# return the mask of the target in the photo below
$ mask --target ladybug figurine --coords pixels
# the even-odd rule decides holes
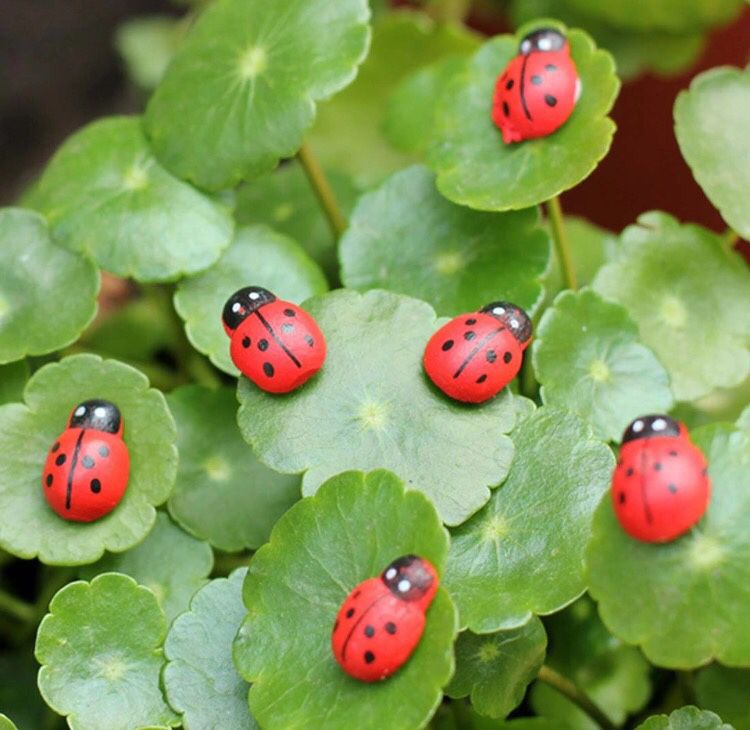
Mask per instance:
[[[338,613],[333,629],[331,641],[335,659],[347,674],[366,683],[383,680],[398,670],[409,658],[420,641],[425,625],[427,611],[437,591],[439,580],[434,567],[427,560],[414,555],[407,555],[394,560],[380,576],[371,578],[357,585],[343,603]]]
[[[250,286],[235,292],[226,303],[223,312],[223,326],[231,341],[230,351],[232,360],[239,370],[260,388],[271,393],[287,393],[301,386],[321,369],[326,356],[326,344],[325,339],[315,320],[306,312],[295,304],[277,299],[269,290],[256,286]]]
[[[497,395],[518,373],[522,364],[523,352],[531,341],[532,325],[530,318],[522,309],[508,302],[498,301],[487,305],[477,312],[459,315],[435,332],[426,346],[423,360],[426,373],[437,387],[453,399],[469,403],[481,403]]]
[[[711,489],[706,460],[702,452],[690,440],[684,425],[664,415],[649,415],[635,419],[627,428],[624,434],[618,463],[613,476],[611,493],[615,512],[624,530],[632,537],[645,542],[665,542],[673,540],[693,527],[703,517],[708,505]]]
[[[92,522],[110,513],[120,502],[127,488],[130,462],[128,450],[123,438],[123,424],[119,409],[111,402],[104,400],[88,400],[77,406],[73,411],[66,429],[55,442],[48,454],[43,471],[42,482],[45,498],[54,511],[66,520],[81,522]]]
[[[581,85],[575,64],[571,57],[569,44],[564,35],[555,29],[543,28],[528,34],[521,42],[518,55],[513,58],[497,81],[493,100],[492,119],[501,132],[503,140],[506,144],[547,136],[562,126],[571,115],[581,93]]]

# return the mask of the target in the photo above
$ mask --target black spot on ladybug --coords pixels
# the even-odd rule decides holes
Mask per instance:
[[[465,321],[465,324],[469,326],[474,326],[472,325],[476,324],[476,319],[475,319],[472,318]]]
[[[88,469],[92,468],[95,464],[94,460],[89,456],[88,455],[83,457],[82,462],[83,466]]]
[[[476,332],[470,330],[464,333],[464,337],[467,341],[471,341],[472,340],[476,337]]]
[[[266,351],[268,348],[269,344],[267,340],[265,339],[261,339],[258,343],[258,349],[261,351]]]
[[[347,618],[351,618],[354,614],[355,610],[354,608],[351,608],[347,610],[346,615]]]
[[[396,633],[397,629],[396,624],[392,622],[387,622],[385,625],[385,629],[388,634],[393,635]]]
[[[314,341],[313,337],[309,335],[305,335],[305,341],[309,347],[313,347],[314,345]]]
[[[515,80],[511,79],[506,83],[506,88],[508,91],[512,90],[512,89],[514,85],[514,81]]]
[[[369,625],[364,628],[364,633],[366,637],[370,638],[375,635],[375,630],[373,626]]]
[[[677,451],[675,450],[671,450],[669,453],[669,455],[673,457],[677,457],[679,455]]]
[[[48,474],[46,477],[46,485],[47,487],[51,487],[53,482],[53,476],[52,474]]]
[[[294,329],[294,325],[290,323],[284,323],[281,328],[283,332],[288,333],[293,331]]]
[[[443,351],[447,351],[451,349],[454,345],[454,341],[452,339],[448,339],[450,340],[445,341],[442,346],[441,348]]]
[[[52,447],[51,451],[54,453],[55,452],[59,450],[60,446],[60,442],[56,442]]]
[[[486,358],[487,362],[491,364],[495,362],[497,358],[497,354],[494,350],[490,349],[491,350],[488,350],[486,354]]]
[[[479,376],[476,381],[477,384],[480,384],[486,381],[487,377],[487,374],[483,374]]]
[[[706,476],[708,473],[708,468],[703,468],[702,473],[703,476]]]
[[[110,452],[107,446],[103,445],[98,448],[98,452],[100,456],[105,457],[109,456]]]
[[[631,476],[635,473],[634,472],[633,468],[628,468],[626,471],[626,476],[630,477]]]
[[[548,94],[544,97],[547,105],[551,107],[555,107],[557,103],[557,98],[552,95]]]
[[[668,486],[669,491],[673,494],[677,493],[678,489],[676,485],[672,483],[671,482]]]
[[[242,346],[247,349],[251,346],[252,342],[251,338],[247,337],[244,337],[242,341]]]
[[[271,377],[273,377],[274,373],[274,368],[272,364],[268,362],[263,363],[263,370],[266,376],[270,378]]]
[[[662,469],[662,464],[658,462],[657,461],[654,465],[654,470],[659,471]]]
[[[510,109],[508,103],[504,101],[502,105],[504,115],[507,117],[510,115]]]
[[[538,75],[534,74],[531,78],[531,83],[538,86],[542,84],[542,77]]]
[[[550,72],[553,72],[557,70],[557,66],[556,66],[553,64],[547,64],[545,67],[546,70]]]
[[[507,364],[511,362],[512,358],[512,354],[510,351],[506,351],[503,356],[503,360],[505,364]]]
[[[101,490],[101,484],[100,480],[96,479],[92,479],[90,485],[91,491],[96,494],[100,492]]]
[[[296,315],[295,311],[292,309],[289,308],[285,309],[283,313],[288,317],[295,317]]]
[[[55,461],[56,465],[60,466],[64,464],[66,460],[66,455],[64,454],[60,454],[56,459]]]
[[[367,664],[371,664],[375,660],[375,656],[373,652],[367,650],[364,654],[364,659]]]
[[[619,502],[620,504],[624,504],[626,501],[626,496],[624,492],[620,492],[619,495]]]

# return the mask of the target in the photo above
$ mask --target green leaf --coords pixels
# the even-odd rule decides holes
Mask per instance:
[[[125,575],[110,573],[96,577],[91,583],[80,581],[69,584],[56,594],[38,630],[35,652],[37,660],[42,666],[39,675],[39,687],[46,702],[59,714],[66,716],[71,730],[130,730],[147,727],[151,730],[178,726],[179,720],[167,705],[160,690],[159,677],[163,662],[162,644],[166,635],[166,621],[154,594]]]
[[[694,78],[688,91],[684,91],[678,96],[674,109],[676,135],[683,155],[691,168],[695,178],[713,204],[718,208],[726,222],[744,238],[750,238],[750,212],[747,205],[747,195],[750,188],[750,167],[745,163],[750,155],[750,139],[743,133],[750,110],[750,66],[743,71],[735,68],[724,67],[712,69]]]
[[[0,213],[0,251],[3,255],[0,270],[0,363],[8,363],[28,355],[40,355],[58,350],[75,341],[96,314],[96,299],[100,284],[98,271],[89,260],[55,245],[52,241],[45,221],[37,213],[19,208],[1,208]]]
[[[714,711],[729,722],[737,730],[750,730],[750,706],[747,701],[750,694],[750,672],[746,669],[732,669],[716,664],[712,665],[700,671],[696,678],[695,687],[698,701],[701,706]]]
[[[557,720],[550,720],[546,718],[538,717],[532,718],[521,718],[497,724],[481,726],[474,725],[475,730],[568,730],[568,726],[562,724]]]
[[[10,402],[21,400],[23,391],[26,383],[29,377],[29,366],[27,360],[20,360],[15,362],[0,366],[0,405]]]
[[[316,102],[329,97],[352,82],[369,46],[369,9],[367,0],[219,0],[204,11],[189,32],[147,106],[146,127],[158,158],[174,173],[212,191],[234,186],[242,179],[253,178],[274,168],[281,158],[292,156],[301,146],[303,135],[315,118]]]
[[[196,594],[190,604],[190,610],[175,620],[169,632],[165,645],[167,664],[163,674],[166,695],[171,706],[182,714],[182,723],[191,730],[212,730],[219,727],[228,730],[254,730],[259,727],[249,712],[247,703],[248,685],[238,674],[232,662],[232,644],[247,612],[242,600],[242,586],[247,570],[243,568],[234,571],[229,577],[213,580]]]
[[[520,627],[490,634],[477,635],[467,631],[461,633],[456,643],[456,672],[446,692],[450,697],[459,698],[471,695],[472,706],[481,714],[497,718],[503,718],[522,702],[527,687],[536,677],[544,661],[547,639],[543,624],[538,618],[532,617],[528,623]]]
[[[329,644],[332,627],[340,605],[356,584],[381,572],[395,557],[413,553],[428,559],[441,574],[448,549],[448,537],[432,504],[419,492],[405,491],[403,483],[393,474],[380,470],[366,475],[360,472],[343,473],[326,483],[315,496],[298,502],[277,524],[268,543],[253,556],[244,587],[244,600],[250,612],[238,634],[233,656],[241,675],[252,684],[249,697],[251,711],[264,728],[372,729],[387,727],[394,730],[422,727],[435,710],[454,667],[452,644],[457,631],[455,610],[447,592],[441,587],[427,614],[427,623],[422,639],[408,662],[386,681],[370,684],[351,679],[336,663]]]
[[[156,513],[154,507],[167,499],[174,483],[177,461],[175,425],[162,394],[149,388],[148,380],[138,371],[117,361],[103,360],[93,355],[77,355],[43,367],[29,380],[24,394],[25,404],[15,403],[0,407],[0,511],[5,517],[0,522],[0,547],[17,556],[28,559],[35,557],[48,564],[79,565],[96,561],[106,551],[119,552],[129,549],[144,539],[154,524]],[[60,518],[47,504],[42,491],[42,470],[49,448],[66,426],[71,412],[76,404],[91,398],[104,398],[117,404],[122,414],[125,440],[129,451],[131,464],[129,485],[121,503],[108,515],[93,523],[73,523]]]
[[[325,277],[320,269],[296,242],[264,226],[253,226],[238,229],[232,244],[215,265],[202,274],[180,281],[174,299],[175,308],[184,321],[187,335],[194,347],[208,356],[218,368],[232,375],[239,374],[229,355],[230,342],[222,326],[221,314],[226,300],[237,290],[250,284],[263,286],[271,290],[280,298],[298,303],[327,289]]]
[[[538,210],[531,209],[499,215],[474,211],[452,204],[437,192],[433,173],[423,166],[414,166],[394,174],[378,189],[361,197],[339,246],[343,281],[346,286],[361,289],[382,288],[421,298],[430,303],[440,315],[452,315],[477,310],[492,300],[507,299],[532,313],[544,296],[540,280],[550,263],[551,246],[549,237],[539,224]]]
[[[327,361],[318,376],[290,398],[267,394],[242,377],[238,387],[240,429],[261,460],[280,472],[304,473],[303,494],[313,494],[324,480],[346,469],[390,468],[410,485],[428,495],[447,524],[459,524],[489,500],[490,488],[500,483],[507,473],[513,453],[508,433],[516,419],[512,396],[508,391],[478,409],[451,401],[434,389],[422,371],[423,348],[438,324],[433,309],[423,302],[376,289],[363,295],[342,289],[310,301],[305,305],[325,334],[328,347]]]
[[[4,714],[0,713],[0,730],[17,730],[16,725]]]
[[[156,160],[149,149],[138,117],[110,117],[92,123],[70,137],[56,152],[30,197],[29,203],[46,216],[56,241],[73,250],[89,253],[101,268],[123,277],[131,277],[143,282],[166,281],[201,271],[212,264],[231,241],[233,224],[229,212],[224,207],[168,173]]]
[[[438,188],[451,201],[477,209],[498,211],[523,208],[538,204],[576,185],[588,176],[608,151],[615,127],[607,115],[620,89],[613,60],[607,52],[597,49],[590,37],[580,30],[571,30],[568,34],[571,50],[582,84],[583,94],[566,124],[550,136],[517,144],[506,145],[490,117],[496,78],[517,52],[519,38],[507,35],[499,36],[488,41],[478,50],[466,67],[442,92],[434,141],[427,158],[438,175]]]
[[[640,343],[637,326],[622,306],[606,301],[588,288],[577,292],[565,291],[559,295],[550,309],[546,310],[538,326],[532,350],[532,360],[537,380],[542,384],[541,396],[544,403],[564,408],[589,422],[596,435],[606,440],[618,440],[623,430],[631,420],[644,413],[669,411],[673,404],[668,375],[651,350]]]
[[[670,375],[672,390],[677,400],[692,400],[708,393],[717,387],[731,387],[743,381],[750,371],[750,312],[746,306],[750,282],[750,273],[741,257],[723,247],[720,237],[697,225],[682,225],[666,213],[652,212],[640,216],[638,224],[626,228],[621,237],[617,258],[599,270],[592,287],[603,296],[620,302],[638,324],[642,342],[653,350]]]
[[[610,631],[628,643],[639,645],[651,662],[659,666],[679,668],[693,668],[717,659],[728,665],[750,664],[750,634],[745,607],[750,599],[750,545],[746,538],[746,526],[750,517],[750,437],[728,424],[716,424],[695,430],[691,436],[707,457],[712,487],[711,501],[707,513],[695,529],[673,542],[658,545],[640,542],[629,537],[619,525],[609,498],[603,499],[594,519],[592,538],[587,551],[590,593],[598,601],[600,615]]]
[[[279,474],[260,463],[242,439],[236,425],[236,399],[233,391],[225,388],[215,391],[198,386],[185,386],[168,395],[168,402],[178,424],[178,447],[181,455],[177,483],[168,504],[170,513],[177,522],[191,533],[210,542],[213,546],[226,551],[238,551],[244,548],[257,548],[267,540],[274,522],[300,497],[301,481],[299,477]]]
[[[591,532],[591,516],[609,484],[614,461],[611,451],[606,445],[593,439],[590,427],[575,416],[546,406],[527,417],[512,433],[516,454],[509,474],[502,487],[494,492],[487,506],[464,525],[453,531],[445,582],[460,610],[462,625],[477,633],[486,633],[520,626],[527,622],[531,614],[547,614],[558,610],[582,593],[586,586],[583,574],[583,553]]]
[[[106,556],[96,563],[83,569],[80,574],[83,579],[90,580],[100,573],[109,572],[119,572],[130,576],[153,592],[166,616],[168,622],[172,621],[177,615],[186,610],[193,595],[205,584],[213,566],[213,554],[209,545],[188,535],[170,521],[166,514],[159,512],[154,528],[142,543],[122,554]]]
[[[734,730],[731,725],[723,723],[720,717],[712,712],[702,710],[692,706],[687,706],[673,712],[668,716],[664,715],[651,716],[635,730]]]

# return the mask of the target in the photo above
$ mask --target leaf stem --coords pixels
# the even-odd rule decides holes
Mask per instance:
[[[559,262],[567,288],[573,290],[577,290],[578,284],[564,222],[564,218],[560,201],[558,196],[553,196],[546,204],[548,218],[550,223],[552,236]]]
[[[347,223],[336,200],[333,190],[316,158],[307,144],[304,142],[297,154],[298,159],[302,166],[313,190],[316,195],[327,218],[335,238],[338,239],[346,229]]]
[[[582,710],[605,730],[616,730],[616,726],[588,696],[574,683],[551,668],[547,665],[543,665],[538,675],[538,679],[554,688]]]
[[[0,590],[0,610],[12,616],[16,619],[26,624],[34,621],[35,615],[35,609],[33,605],[22,600],[5,591]]]

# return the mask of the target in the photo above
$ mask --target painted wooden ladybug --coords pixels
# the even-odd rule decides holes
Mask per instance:
[[[512,59],[496,83],[492,114],[493,121],[501,131],[503,140],[506,144],[546,136],[554,132],[568,120],[580,95],[581,87],[575,64],[571,57],[568,41],[563,34],[554,29],[544,28],[528,34],[521,42],[518,55]]]
[[[366,683],[383,680],[398,670],[409,658],[420,641],[424,629],[427,611],[437,591],[439,580],[434,567],[425,559],[408,554],[393,561],[380,576],[371,578],[357,585],[341,606],[334,625],[331,641],[336,662],[351,676]]]
[[[43,471],[42,482],[45,498],[54,511],[66,520],[82,522],[92,522],[110,513],[120,502],[127,488],[130,463],[128,450],[123,438],[123,424],[119,409],[111,402],[104,400],[88,400],[77,406],[73,411],[67,428],[60,436],[49,451]]]
[[[673,540],[693,527],[704,515],[709,501],[711,488],[705,456],[690,440],[684,425],[664,415],[649,415],[635,419],[624,432],[619,460],[613,476],[611,493],[615,512],[624,530],[634,538],[647,542],[664,542]]]
[[[508,302],[498,301],[487,305],[477,312],[459,315],[435,332],[426,346],[423,359],[425,371],[436,386],[449,396],[459,401],[471,403],[480,403],[497,395],[517,374],[522,364],[523,352],[531,341],[532,325],[530,318],[522,309]]]
[[[260,388],[270,393],[286,393],[298,388],[319,371],[326,357],[326,344],[325,339],[315,320],[306,312],[295,304],[277,299],[270,291],[255,285],[239,290],[230,297],[223,310],[223,325],[231,340],[230,352],[232,360],[239,370]]]

